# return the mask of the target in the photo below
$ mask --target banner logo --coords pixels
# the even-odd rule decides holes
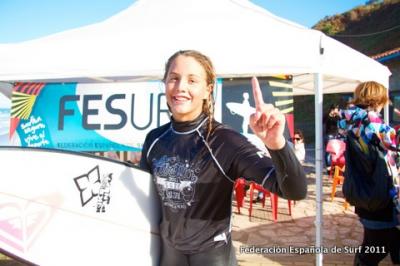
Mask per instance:
[[[80,193],[80,197],[82,208],[95,198],[97,199],[95,206],[97,212],[106,212],[106,205],[110,204],[111,194],[111,189],[112,173],[104,174],[101,179],[100,176],[99,166],[97,166],[92,169],[86,174],[74,178],[74,181]]]

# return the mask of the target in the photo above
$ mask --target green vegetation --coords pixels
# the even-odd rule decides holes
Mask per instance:
[[[338,14],[330,17],[326,17],[317,23],[313,28],[321,31],[328,35],[365,54],[370,56],[384,52],[394,48],[400,47],[400,0],[370,0],[364,5],[358,6],[342,14]]]

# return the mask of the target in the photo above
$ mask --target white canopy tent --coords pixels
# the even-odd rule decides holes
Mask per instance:
[[[325,88],[330,92],[353,90],[355,82],[370,79],[385,83],[390,73],[387,69],[373,60],[338,42],[318,31],[312,30],[278,17],[246,0],[166,0],[138,0],[131,7],[100,23],[59,33],[42,38],[14,44],[0,44],[0,81],[25,80],[40,80],[63,81],[67,80],[92,81],[114,81],[159,78],[162,74],[165,61],[174,52],[179,49],[196,49],[210,56],[215,64],[219,77],[226,77],[281,74],[293,74],[297,94],[314,94],[313,78],[303,74],[316,73],[324,73]]]
[[[316,130],[316,154],[317,206],[316,221],[317,229],[316,246],[322,246],[322,93],[351,92],[360,81],[374,80],[388,86],[389,70],[377,62],[316,30],[312,30],[278,17],[246,0],[138,0],[131,7],[100,23],[59,33],[42,38],[14,44],[0,44],[0,81],[9,82],[15,81],[82,82],[110,82],[158,79],[162,77],[165,62],[170,55],[178,50],[187,49],[196,49],[209,56],[214,63],[219,77],[235,77],[268,76],[278,74],[293,74],[293,85],[295,94],[315,94]],[[322,254],[317,254],[317,265],[322,264]]]

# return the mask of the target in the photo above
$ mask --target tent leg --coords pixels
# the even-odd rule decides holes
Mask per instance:
[[[322,178],[323,160],[322,162],[323,154],[323,134],[322,125],[323,121],[322,117],[323,111],[323,77],[321,73],[315,73],[314,76],[314,88],[316,93],[315,96],[315,146],[316,152],[315,156],[316,196],[316,218],[315,222],[316,234],[316,247],[322,250],[322,233],[323,217],[322,194],[323,191],[322,186]],[[323,253],[321,252],[316,254],[316,265],[321,266],[323,263]]]
[[[386,105],[384,108],[384,120],[386,124],[389,124],[390,120],[389,122],[389,105]],[[385,85],[385,83],[383,84],[387,89],[388,98],[390,96],[389,89],[390,91],[389,85],[389,81],[388,79]]]

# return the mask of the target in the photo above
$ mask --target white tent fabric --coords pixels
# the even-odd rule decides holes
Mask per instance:
[[[322,93],[350,92],[359,81],[374,80],[387,86],[390,72],[386,67],[318,31],[312,30],[278,17],[246,0],[138,0],[129,8],[103,22],[29,41],[13,44],[0,44],[0,81],[35,81],[62,82],[66,81],[85,82],[103,81],[110,82],[159,79],[162,75],[165,62],[170,55],[178,50],[187,49],[196,49],[209,56],[214,63],[219,77],[235,77],[266,76],[278,74],[293,74],[294,94],[316,94],[316,177],[317,183],[316,246],[322,246],[322,116]],[[317,254],[317,266],[322,264],[322,254]]]
[[[390,74],[386,67],[321,33],[277,17],[246,0],[138,0],[129,8],[103,22],[29,41],[13,44],[0,44],[0,81],[30,80],[65,81],[115,81],[160,78],[167,58],[178,49],[196,49],[210,56],[220,77],[259,76],[278,74],[294,74],[295,94],[314,94],[313,76],[307,74],[319,72],[325,75],[326,92],[338,92],[353,90],[355,82],[372,79],[384,83]],[[324,51],[321,57],[320,48]]]

